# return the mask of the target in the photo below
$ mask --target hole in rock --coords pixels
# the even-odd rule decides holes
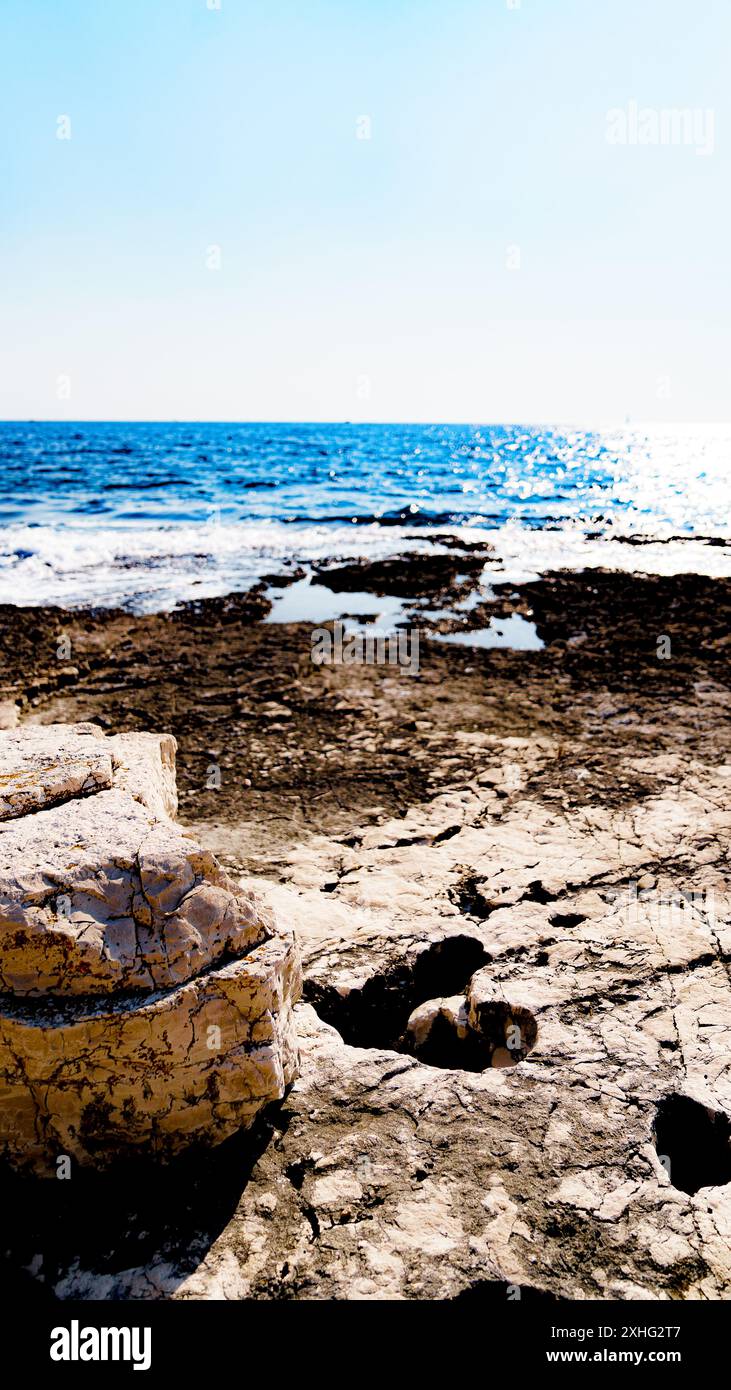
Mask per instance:
[[[700,1188],[721,1185],[731,1182],[731,1124],[725,1114],[707,1108],[686,1096],[673,1094],[664,1098],[658,1105],[654,1125],[654,1134],[656,1149],[674,1187],[689,1194],[695,1194]]]
[[[468,936],[453,936],[433,944],[420,953],[413,964],[400,966],[370,978],[363,986],[343,996],[333,987],[311,980],[305,980],[303,998],[315,1007],[320,1017],[338,1031],[345,1042],[353,1046],[401,1050],[401,1041],[410,1015],[417,1006],[437,997],[446,997],[463,992],[472,975],[490,959],[480,941]]]
[[[512,1066],[523,1060],[535,1045],[538,1032],[537,1023],[532,1013],[528,1009],[500,1000],[496,1001],[484,1001],[478,1004],[476,1011],[479,1032],[490,1050],[490,1064],[493,1068]]]
[[[586,920],[586,915],[578,913],[556,913],[551,915],[550,920],[551,925],[563,929],[568,929],[576,927]]]
[[[537,1023],[528,1010],[500,1001],[486,1001],[477,1007],[477,1027],[469,1021],[464,1000],[430,1000],[412,1015],[403,1037],[397,1044],[398,1050],[409,1053],[428,1065],[450,1069],[481,1072],[489,1068],[503,1068],[517,1065],[533,1047],[537,1036]]]
[[[539,879],[530,883],[524,897],[525,901],[537,902],[542,904],[546,904],[555,901],[557,895],[544,887],[543,883]]]
[[[424,1039],[417,1042],[407,1031],[398,1045],[398,1049],[408,1053],[427,1065],[449,1069],[480,1072],[491,1066],[493,1050],[488,1041],[472,1029],[458,1029],[452,1021],[441,1013],[437,1013]]]
[[[462,996],[473,973],[489,959],[480,942],[468,937],[451,937],[423,951],[411,967],[406,965],[369,979],[362,988],[342,997],[334,987],[325,987],[315,981],[306,981],[304,995],[325,1022],[336,1028],[345,1042],[352,1046],[380,1048],[408,1054],[431,1066],[468,1071],[514,1066],[525,1058],[537,1039],[537,1021],[527,1009],[501,1001],[483,1001],[476,1010],[476,1027],[469,1023]]]
[[[483,920],[487,918],[494,909],[494,905],[487,899],[482,891],[479,880],[473,876],[467,876],[450,893],[450,897],[463,915]]]

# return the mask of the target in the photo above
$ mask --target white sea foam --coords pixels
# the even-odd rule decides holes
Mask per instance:
[[[280,522],[190,523],[160,527],[103,527],[84,521],[63,527],[16,525],[4,527],[0,557],[0,602],[24,605],[57,604],[64,606],[127,606],[137,611],[159,611],[171,608],[180,600],[218,595],[252,586],[265,572],[283,572],[288,562],[309,563],[334,556],[378,558],[402,550],[407,542],[422,549],[428,542],[413,535],[401,537],[399,529],[376,526],[288,525]]]
[[[553,530],[529,530],[518,524],[510,523],[490,533],[490,540],[500,558],[499,568],[504,578],[515,583],[524,583],[556,569],[580,570],[600,567],[630,573],[666,575],[693,573],[714,577],[731,577],[731,546],[710,545],[704,540],[691,537],[677,539],[669,535],[664,539],[643,539],[640,544],[607,534],[594,538],[588,537],[581,528],[565,525]]]
[[[214,596],[250,587],[264,574],[284,571],[292,562],[306,565],[328,558],[382,558],[412,550],[444,550],[424,528],[370,525],[286,524],[278,521],[181,523],[162,526],[136,525],[99,526],[90,519],[75,519],[73,523],[53,526],[14,523],[3,528],[0,556],[0,602],[24,605],[57,604],[64,606],[126,606],[140,612],[165,611],[181,600]],[[491,531],[465,526],[452,531],[466,541],[487,540],[495,549],[495,562],[488,565],[485,579],[520,583],[551,570],[602,567],[632,572],[667,574],[692,572],[715,576],[731,576],[731,549],[690,538],[632,544],[608,534],[589,539],[584,529],[569,523],[555,530],[538,530],[513,521]]]

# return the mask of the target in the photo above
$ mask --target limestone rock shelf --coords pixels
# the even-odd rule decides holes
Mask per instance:
[[[175,741],[168,735],[130,734],[108,738],[93,724],[32,727],[0,733],[0,1151],[17,1167],[53,1173],[59,1154],[99,1167],[128,1152],[142,1151],[166,1157],[193,1142],[216,1143],[250,1122],[262,1106],[281,1097],[298,1070],[292,1007],[302,987],[294,933],[279,924],[252,891],[236,884],[211,855],[171,820],[175,810]]]

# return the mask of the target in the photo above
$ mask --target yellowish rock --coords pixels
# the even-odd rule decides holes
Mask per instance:
[[[35,727],[0,733],[3,823],[0,827],[0,1151],[17,1167],[48,1174],[62,1156],[99,1167],[124,1154],[143,1151],[167,1157],[192,1142],[215,1144],[252,1120],[264,1104],[281,1097],[297,1073],[297,1048],[291,1008],[301,992],[299,957],[292,930],[279,926],[251,889],[238,886],[211,855],[169,818],[175,807],[174,740],[169,736],[127,734],[108,739],[93,725]]]

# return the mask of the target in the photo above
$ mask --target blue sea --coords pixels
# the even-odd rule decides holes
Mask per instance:
[[[246,588],[263,574],[332,557],[382,556],[425,547],[448,533],[493,543],[500,573],[519,581],[554,568],[598,565],[647,571],[729,573],[729,551],[717,543],[731,535],[731,434],[720,427],[673,431],[659,427],[596,431],[533,427],[451,425],[0,422],[0,602],[121,605],[140,612],[168,609],[180,600]]]

